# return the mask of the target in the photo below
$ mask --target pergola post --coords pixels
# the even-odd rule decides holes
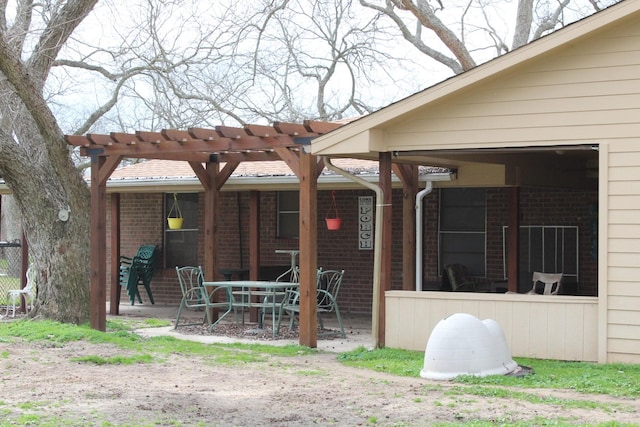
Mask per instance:
[[[316,282],[317,274],[317,170],[318,166],[316,156],[305,153],[301,149],[299,174],[300,186],[300,236],[299,246],[300,286],[299,338],[299,344],[313,348],[317,348],[317,286]]]
[[[119,315],[119,307],[121,290],[120,285],[120,267],[119,263],[120,257],[120,193],[112,193],[110,200],[110,216],[110,233],[111,252],[110,256],[111,260],[111,268],[110,309],[109,311],[111,315]]]
[[[215,281],[217,276],[218,266],[217,260],[218,244],[218,220],[219,190],[216,181],[219,170],[219,163],[215,162],[209,162],[206,166],[207,183],[204,187],[205,194],[204,203],[205,220],[204,229],[204,275],[206,281]]]
[[[249,234],[249,280],[258,280],[260,273],[260,193],[257,191],[250,191]]]
[[[92,329],[106,331],[106,209],[106,181],[100,180],[100,172],[106,161],[103,156],[94,156],[91,163],[91,206],[90,225],[91,229],[90,244],[90,325]]]

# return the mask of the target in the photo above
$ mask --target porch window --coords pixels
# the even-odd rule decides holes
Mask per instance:
[[[281,191],[277,193],[277,238],[284,238],[299,239],[299,191]]]
[[[531,288],[531,280],[533,272],[563,273],[561,293],[578,294],[579,274],[578,258],[579,242],[579,228],[575,226],[544,226],[532,225],[530,226],[520,226],[519,233],[519,262],[520,276],[518,280],[518,292],[525,292]],[[504,274],[505,280],[508,276],[507,266],[508,252],[508,226],[503,226],[503,244]]]
[[[198,244],[198,193],[178,193],[177,197],[179,205],[184,221],[181,229],[169,229],[166,218],[174,202],[173,193],[166,193],[164,203],[164,242],[163,246],[164,250],[164,264],[165,268],[173,268],[176,266],[198,266],[197,254]]]
[[[486,191],[482,189],[469,188],[459,189],[440,189],[439,247],[439,264],[440,274],[446,265],[453,264],[464,264],[472,276],[481,277],[486,277]]]

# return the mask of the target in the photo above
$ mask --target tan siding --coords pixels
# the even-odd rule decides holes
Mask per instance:
[[[609,336],[613,338],[624,339],[637,339],[638,336],[640,336],[640,328],[636,325],[609,325]]]
[[[620,297],[636,296],[640,296],[640,285],[637,280],[627,277],[622,278],[626,281],[621,281],[609,280],[609,299]]]
[[[496,77],[491,81],[485,81],[482,86],[469,88],[438,103],[433,103],[419,111],[409,114],[387,129],[386,143],[388,148],[401,150],[448,147],[487,147],[529,145],[544,145],[558,143],[597,143],[602,140],[633,138],[640,134],[640,124],[637,119],[640,112],[640,36],[625,28],[619,28],[604,35],[596,35],[590,40],[586,39],[570,48],[561,49],[550,55]]]
[[[640,253],[618,253],[610,252],[608,263],[610,267],[611,266],[615,267],[619,266],[636,265],[640,265]]]
[[[609,144],[608,167],[607,171],[609,196],[608,201],[608,230],[607,279],[608,283],[607,308],[607,329],[606,334],[607,360],[611,362],[637,362],[640,355],[640,299],[640,166],[640,147],[637,139],[629,141],[621,141]]]
[[[629,361],[635,345],[630,340],[634,336],[640,336],[640,317],[637,308],[640,297],[640,284],[638,280],[640,272],[640,170],[637,166],[640,162],[640,149],[635,141],[620,141],[608,146],[609,150],[607,175],[608,179],[608,230],[607,279],[608,283],[606,344],[608,361]]]
[[[597,361],[597,325],[598,299],[586,297],[550,297],[514,294],[501,295],[489,294],[393,291],[386,292],[387,309],[385,342],[388,347],[424,351],[431,331],[441,319],[454,313],[463,312],[471,314],[481,319],[492,318],[502,325],[512,356]]]
[[[640,326],[640,316],[638,316],[638,312],[634,310],[622,310],[617,308],[614,310],[610,308],[609,317],[609,325],[619,324],[626,325],[635,325]]]
[[[627,357],[630,357],[631,355],[635,355],[637,361],[637,355],[640,354],[640,341],[636,339],[629,340],[621,339],[610,339],[608,343],[609,351],[611,353],[619,353],[626,354]]]
[[[628,252],[632,253],[636,252],[640,252],[640,243],[636,240],[631,239],[627,240],[619,239],[617,240],[613,240],[608,243],[608,247],[611,252]]]
[[[609,237],[612,238],[640,239],[640,228],[633,224],[622,224],[624,225],[611,224],[609,227]],[[610,204],[610,209],[614,208]]]

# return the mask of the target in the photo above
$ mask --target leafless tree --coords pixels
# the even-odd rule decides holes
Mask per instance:
[[[55,59],[75,28],[91,11],[97,0],[71,0],[62,2],[21,0],[13,3],[0,0],[0,106],[0,174],[11,189],[20,212],[33,261],[37,267],[38,297],[34,313],[65,322],[81,322],[88,319],[89,306],[88,243],[89,226],[88,211],[88,190],[80,174],[71,161],[63,133],[45,99],[44,90],[46,80]]]
[[[362,6],[376,11],[393,21],[404,38],[420,52],[435,61],[441,63],[457,74],[475,67],[478,63],[494,58],[554,31],[575,20],[595,12],[621,0],[518,0],[512,13],[513,24],[509,25],[509,4],[503,0],[359,0]],[[510,46],[507,40],[510,29],[514,32]]]

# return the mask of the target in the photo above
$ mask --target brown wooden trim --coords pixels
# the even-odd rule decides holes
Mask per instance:
[[[109,313],[112,315],[119,315],[119,308],[121,291],[120,284],[120,273],[119,269],[120,251],[120,193],[111,193],[110,202],[110,241],[111,251],[110,255],[111,263],[111,268],[110,307]]]
[[[112,157],[108,157],[100,168],[99,179],[101,185],[105,185],[108,179],[120,163],[122,156],[114,156]]]
[[[287,148],[274,148],[275,151],[279,156],[288,166],[296,176],[300,179],[300,153],[297,154]]]
[[[518,292],[519,270],[519,215],[519,187],[511,187],[509,192],[508,209],[508,227],[509,231],[508,236],[508,290],[512,292]]]
[[[416,217],[415,200],[418,189],[418,166],[405,164],[393,164],[392,169],[399,178],[403,184],[402,236],[403,246],[402,279],[403,277],[402,290],[416,290],[416,284]]]
[[[207,190],[209,185],[210,185],[208,172],[202,164],[198,162],[194,162],[190,161],[189,164],[192,169],[198,178],[204,189]]]
[[[250,191],[249,233],[250,237],[249,256],[249,276],[250,280],[259,280],[260,264],[260,192],[256,191]]]
[[[106,185],[106,180],[101,180],[102,171],[105,166],[107,160],[103,157],[98,156],[91,160],[91,192],[90,227],[91,231],[90,242],[90,323],[92,329],[106,331]]]
[[[316,297],[317,289],[316,285],[317,269],[317,158],[310,154],[300,153],[300,238],[299,242],[300,290],[299,337],[299,344],[313,348],[317,348],[317,302]]]
[[[216,179],[216,186],[219,191],[227,181],[232,174],[236,169],[240,163],[239,161],[235,161],[231,162],[227,162],[219,173]]]

